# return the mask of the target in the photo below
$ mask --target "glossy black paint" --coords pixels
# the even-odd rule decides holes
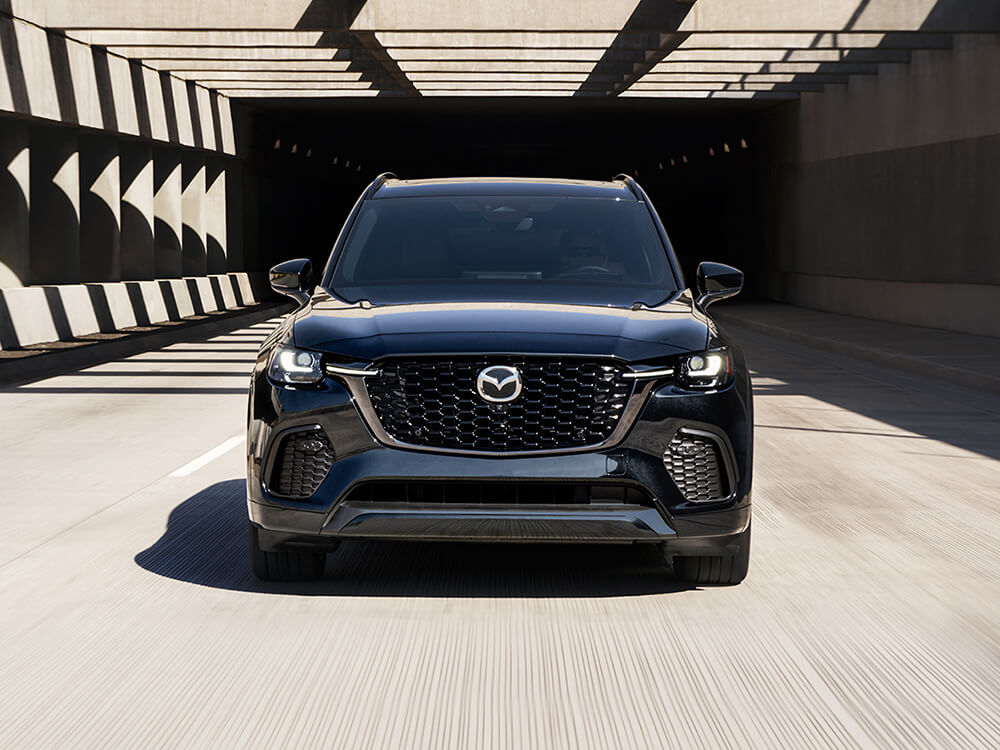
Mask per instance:
[[[269,281],[273,290],[303,303],[308,302],[313,284],[313,273],[312,262],[308,259],[300,258],[283,262],[272,267],[269,272]]]
[[[506,480],[516,479],[626,483],[645,488],[653,499],[654,519],[637,520],[635,536],[622,535],[622,524],[602,541],[662,541],[676,554],[726,554],[736,536],[749,524],[753,444],[753,411],[749,376],[741,349],[697,306],[689,290],[655,307],[619,308],[580,305],[485,303],[434,303],[382,306],[344,302],[321,285],[298,311],[289,316],[261,348],[251,382],[248,430],[248,504],[251,520],[268,533],[268,545],[293,544],[368,533],[357,531],[357,509],[348,508],[342,500],[358,482],[375,479]],[[331,375],[315,386],[279,386],[267,379],[266,372],[271,353],[283,341],[328,355],[328,361],[365,366],[387,356],[494,354],[543,354],[566,357],[614,357],[637,370],[677,360],[680,355],[726,346],[733,356],[734,376],[730,384],[713,392],[686,391],[668,378],[644,382],[636,391],[642,403],[631,426],[620,441],[592,450],[511,457],[453,455],[427,450],[411,450],[380,444],[366,424],[343,377]],[[681,427],[697,428],[718,436],[733,464],[735,485],[728,497],[716,503],[686,503],[664,467],[663,452]],[[289,429],[314,425],[326,432],[337,459],[319,490],[307,501],[282,499],[268,492],[265,479],[277,438]],[[467,180],[394,183],[380,177],[360,198],[337,241],[341,247],[362,202],[425,190],[593,190],[645,200],[635,181],[604,184],[507,180]],[[709,293],[723,290],[739,271],[719,264],[706,264],[699,291]],[[399,528],[389,521],[361,529]],[[332,266],[329,262],[323,279],[328,281]],[[563,521],[549,518],[554,529]]]
[[[506,303],[439,303],[366,307],[345,303],[326,293],[318,293],[295,317],[294,342],[297,347],[334,353],[351,359],[372,361],[388,355],[515,353],[555,353],[578,356],[610,356],[634,363],[706,348],[709,335],[708,321],[692,310],[691,297],[684,295],[656,308],[630,309],[576,305],[513,305]]]
[[[743,273],[737,269],[724,264],[712,262],[701,262],[697,268],[696,279],[698,294],[696,305],[703,310],[714,302],[734,296],[742,290],[744,279]]]

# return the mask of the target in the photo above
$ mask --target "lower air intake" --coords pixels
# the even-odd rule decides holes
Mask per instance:
[[[308,498],[316,492],[326,477],[334,461],[334,453],[324,431],[317,429],[292,433],[282,438],[271,472],[269,488],[274,494],[291,498]]]
[[[668,472],[687,502],[706,502],[723,499],[729,494],[724,475],[724,468],[718,445],[713,439],[683,432],[676,433],[664,454],[664,463]]]

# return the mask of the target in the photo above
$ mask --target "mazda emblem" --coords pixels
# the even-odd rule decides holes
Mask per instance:
[[[493,403],[506,403],[514,400],[520,395],[522,388],[522,382],[520,373],[515,367],[507,366],[491,366],[480,371],[476,383],[477,392],[483,400]]]

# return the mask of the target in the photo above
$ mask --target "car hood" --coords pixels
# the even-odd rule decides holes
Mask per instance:
[[[333,353],[355,360],[372,361],[387,356],[447,355],[501,353],[609,356],[628,361],[642,361],[706,348],[710,328],[705,318],[693,311],[689,298],[683,297],[655,308],[628,309],[579,305],[491,302],[402,304],[363,308],[328,297],[315,298],[297,314],[293,336],[297,347]]]

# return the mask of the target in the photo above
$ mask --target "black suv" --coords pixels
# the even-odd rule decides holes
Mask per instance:
[[[405,181],[383,174],[367,188],[351,211],[315,289],[310,260],[291,260],[270,270],[271,286],[301,302],[261,347],[250,389],[248,437],[249,546],[253,572],[264,580],[292,580],[322,576],[326,554],[343,539],[395,539],[658,544],[681,578],[695,583],[732,584],[744,579],[749,563],[752,442],[752,391],[742,352],[704,312],[709,303],[738,293],[743,274],[728,265],[701,263],[695,292],[687,289],[664,228],[643,190],[626,175],[611,182],[495,178]]]

